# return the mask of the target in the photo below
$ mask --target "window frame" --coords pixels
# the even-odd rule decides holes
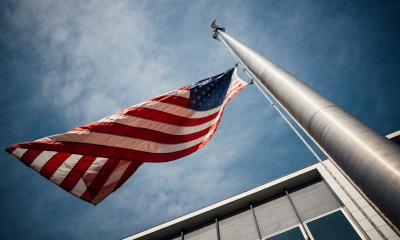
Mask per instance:
[[[318,216],[310,219],[306,221],[304,221],[304,225],[306,229],[306,231],[310,234],[311,240],[315,240],[312,234],[312,233],[308,227],[308,223],[326,216],[336,212],[342,212],[342,213],[353,228],[361,239],[363,240],[367,240],[366,239],[363,233],[359,228],[353,221],[343,207],[340,207],[340,208],[333,210]]]
[[[297,224],[297,225],[292,226],[288,228],[273,233],[263,237],[262,238],[261,240],[268,240],[268,238],[278,235],[284,232],[288,231],[297,227],[299,227],[300,230],[304,239],[307,239],[307,235],[301,224]]]

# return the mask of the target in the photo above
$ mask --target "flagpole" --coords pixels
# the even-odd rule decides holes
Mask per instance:
[[[224,32],[225,28],[221,28],[213,21],[212,26],[214,33],[214,39],[220,37],[246,68],[272,95],[281,105],[307,133],[329,156],[332,160],[340,166],[344,171],[397,227],[400,228],[400,147],[368,126],[298,79],[258,53],[239,42]]]

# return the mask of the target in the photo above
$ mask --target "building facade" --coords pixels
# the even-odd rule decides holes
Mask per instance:
[[[131,240],[135,239],[192,240],[233,239],[244,240],[267,239],[275,240],[288,239],[321,239],[325,240],[334,239],[400,239],[397,229],[349,179],[344,173],[329,160],[315,164],[220,202],[147,230],[124,238]],[[400,131],[387,136],[398,143]]]

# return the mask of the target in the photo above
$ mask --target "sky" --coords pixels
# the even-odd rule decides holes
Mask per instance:
[[[210,24],[215,18],[220,26],[224,26],[228,34],[276,63],[385,136],[400,129],[399,93],[400,57],[400,1],[313,1],[309,0],[193,1],[176,0],[162,1],[104,1],[2,0],[0,4],[0,104],[2,115],[0,119],[0,146],[4,149],[13,144],[33,140],[60,133],[113,114],[122,109],[169,91],[223,72],[236,64],[223,44],[213,39]],[[167,163],[145,164],[118,190],[95,207],[62,190],[5,152],[1,150],[0,187],[0,239],[118,239],[152,227],[220,201],[317,162],[314,157],[273,109],[255,86],[248,86],[227,105],[218,130],[211,141],[203,148],[190,156]],[[249,81],[246,75],[240,74],[244,80]]]

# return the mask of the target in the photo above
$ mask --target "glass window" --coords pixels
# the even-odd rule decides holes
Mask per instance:
[[[304,239],[303,235],[299,227],[296,227],[291,229],[273,236],[265,238],[268,240],[304,240]]]
[[[344,240],[350,240],[361,239],[357,232],[350,223],[345,216],[342,211],[337,211],[330,214],[307,223],[307,225],[313,236],[315,240],[335,240],[339,239]]]

